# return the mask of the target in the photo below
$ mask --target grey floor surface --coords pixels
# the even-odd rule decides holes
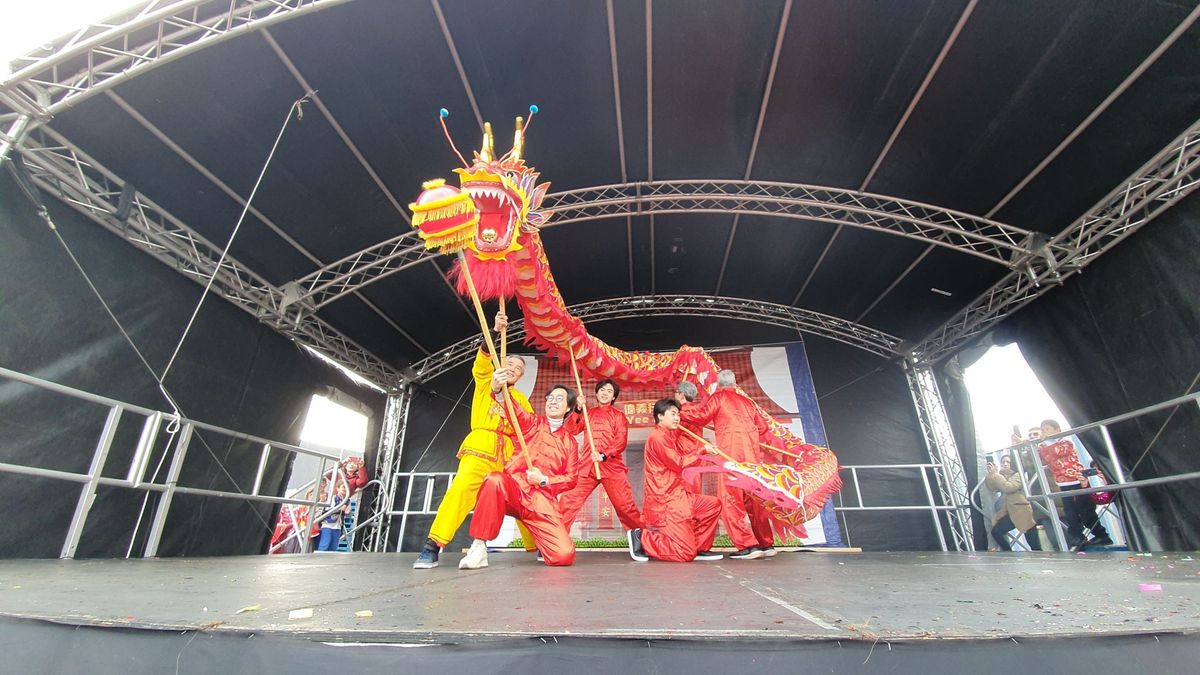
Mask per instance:
[[[1052,554],[870,553],[851,555],[783,553],[771,560],[638,564],[619,552],[581,552],[572,568],[548,568],[522,553],[495,553],[487,570],[458,571],[459,554],[444,554],[442,568],[412,571],[413,554],[329,554],[145,560],[0,560],[0,616],[85,625],[207,630],[287,635],[342,642],[461,643],[490,638],[574,636],[653,639],[890,640],[937,638],[1005,638],[1185,632],[1200,630],[1200,557],[1179,553],[1140,556],[1127,553]],[[289,618],[290,612],[311,609],[311,618]]]

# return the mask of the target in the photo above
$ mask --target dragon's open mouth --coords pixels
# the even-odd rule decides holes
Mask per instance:
[[[472,181],[463,185],[475,203],[480,217],[477,236],[478,241],[487,248],[493,247],[506,248],[511,239],[519,208],[518,198],[495,182]]]

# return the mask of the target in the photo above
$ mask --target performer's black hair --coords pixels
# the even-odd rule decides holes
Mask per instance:
[[[556,384],[551,387],[547,394],[549,394],[558,389],[561,389],[565,391],[567,395],[567,415],[576,410],[577,396],[575,391],[563,384]]]
[[[605,379],[598,382],[595,387],[595,392],[599,392],[600,388],[606,385],[611,385],[614,393],[613,398],[614,402],[619,397],[620,391],[619,385],[611,379]]]
[[[673,399],[667,398],[658,400],[654,405],[653,412],[656,425],[668,409],[669,408],[673,407],[678,411],[680,408],[678,402]]]

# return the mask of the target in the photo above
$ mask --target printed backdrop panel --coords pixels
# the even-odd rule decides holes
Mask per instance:
[[[739,386],[772,416],[812,444],[826,445],[825,433],[803,341],[780,345],[738,347],[710,352],[721,368],[735,371]],[[673,386],[635,386],[622,387],[615,405],[626,414],[630,427],[625,457],[635,498],[640,506],[643,498],[643,450],[645,441],[654,425],[652,409],[656,400],[673,397]],[[516,387],[527,395],[538,413],[550,388],[559,384],[575,388],[570,364],[539,355],[527,355],[526,374]],[[577,539],[621,539],[625,534],[601,485],[590,497],[571,528],[571,535]],[[843,545],[831,500],[819,515],[805,524],[810,536],[802,543],[809,545]],[[594,389],[598,378],[581,371],[581,379],[589,405],[595,405]],[[515,527],[508,522],[496,543],[507,544],[515,535]],[[716,478],[707,476],[703,487],[705,494],[716,495]],[[582,434],[579,439],[583,457],[591,457]],[[711,428],[705,434],[712,439]]]

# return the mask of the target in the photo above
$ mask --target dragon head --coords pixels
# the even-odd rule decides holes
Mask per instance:
[[[423,192],[410,207],[413,213],[412,225],[417,228],[428,249],[438,248],[449,254],[467,249],[476,260],[502,260],[509,254],[521,248],[519,237],[522,228],[535,229],[544,223],[548,215],[539,209],[550,183],[536,183],[540,174],[522,160],[525,127],[523,118],[517,117],[515,127],[514,142],[511,151],[500,157],[496,156],[491,125],[485,123],[482,147],[474,153],[474,163],[454,170],[458,175],[461,188],[450,187],[441,179],[425,182]]]

